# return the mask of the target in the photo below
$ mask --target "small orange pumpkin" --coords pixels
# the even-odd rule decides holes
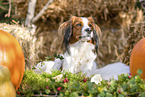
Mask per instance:
[[[24,55],[21,47],[18,42],[12,35],[7,32],[0,30],[0,65],[4,65],[5,66],[9,69],[11,77],[12,84],[13,84],[15,89],[17,90],[22,80],[25,68],[25,64]]]
[[[144,38],[140,40],[134,47],[131,53],[130,60],[130,72],[133,76],[137,74],[137,70],[140,69],[144,72],[141,74],[141,78],[145,79],[145,38]]]

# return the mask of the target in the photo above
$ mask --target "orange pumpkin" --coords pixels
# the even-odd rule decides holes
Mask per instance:
[[[18,42],[12,35],[7,32],[0,30],[0,65],[4,65],[5,66],[9,69],[11,77],[12,84],[13,84],[15,89],[17,90],[22,80],[25,68],[25,64],[24,55],[21,47]]]
[[[140,69],[142,69],[143,73],[141,74],[141,78],[145,79],[145,38],[144,38],[140,40],[134,47],[131,53],[130,60],[130,72],[133,76],[137,74],[137,70]]]

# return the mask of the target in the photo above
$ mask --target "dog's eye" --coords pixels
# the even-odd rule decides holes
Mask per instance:
[[[79,27],[83,26],[79,23],[77,24],[75,25],[77,26],[81,26]]]
[[[92,27],[91,23],[90,25],[89,23],[89,27]]]

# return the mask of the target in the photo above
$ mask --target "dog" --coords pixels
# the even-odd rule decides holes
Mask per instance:
[[[102,68],[98,69],[95,60],[97,57],[98,50],[99,44],[99,38],[101,34],[101,31],[98,25],[96,24],[95,23],[92,17],[78,17],[74,16],[69,20],[60,25],[59,30],[58,28],[58,33],[60,40],[65,51],[63,56],[64,58],[63,60],[57,59],[54,60],[54,62],[43,62],[47,64],[44,64],[44,66],[40,67],[40,64],[37,65],[37,67],[43,69],[41,72],[48,72],[50,73],[53,69],[56,70],[68,71],[72,73],[76,73],[81,72],[87,76],[90,77],[94,75],[93,80],[98,78],[98,76],[100,80],[102,78],[106,80],[110,80],[111,78],[118,79],[118,75],[120,75],[124,73],[128,73],[130,72],[129,68],[130,67],[125,64],[119,62],[117,63],[110,64]],[[37,73],[39,70],[36,69]],[[101,80],[97,81],[100,82],[100,81]]]
[[[83,73],[90,77],[93,73],[93,69],[95,69],[96,65],[97,64],[93,61],[96,59],[98,50],[99,43],[99,39],[98,37],[101,32],[100,28],[95,23],[92,17],[78,17],[74,16],[69,20],[60,25],[58,32],[59,37],[63,38],[62,39],[62,43],[65,48],[64,59],[62,65],[62,70],[68,71],[74,73],[82,72]]]

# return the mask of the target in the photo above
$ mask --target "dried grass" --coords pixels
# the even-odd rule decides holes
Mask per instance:
[[[17,36],[18,31],[20,34],[19,30],[23,32],[22,34],[24,34],[28,32],[32,32],[27,28],[23,28],[17,25],[14,25],[0,24],[5,27],[0,27],[0,28],[5,29],[3,30],[10,29],[7,31],[14,34],[22,46],[28,66],[36,64],[39,61],[44,60],[46,56],[51,56],[56,52],[62,52],[60,49],[61,44],[58,40],[57,30],[60,24],[63,22],[67,21],[70,17],[74,15],[77,16],[83,16],[85,17],[92,16],[97,24],[99,25],[102,31],[102,35],[100,38],[99,51],[97,61],[100,67],[109,63],[110,63],[123,60],[122,59],[123,53],[125,45],[128,43],[127,39],[128,35],[131,31],[126,28],[128,28],[130,24],[137,21],[138,22],[142,21],[142,17],[143,15],[141,10],[137,9],[135,9],[135,5],[137,0],[54,0],[54,1],[48,8],[48,9],[37,23],[36,22],[37,28],[34,35],[29,33],[28,35],[30,39],[26,39],[20,38],[21,34]],[[13,3],[16,5],[17,9],[16,14],[12,17],[20,18],[24,20],[26,16],[27,12],[28,4],[29,0],[20,0]],[[48,1],[49,0],[38,0],[37,2],[35,15],[38,14]],[[124,58],[127,56],[125,54]]]
[[[54,31],[54,27],[56,30],[60,23],[61,23],[68,20],[70,17],[71,16],[83,16],[85,17],[92,16],[96,22],[97,23],[106,27],[120,27],[121,24],[129,21],[122,21],[122,19],[126,18],[130,20],[131,19],[132,19],[134,15],[133,14],[135,11],[134,7],[135,5],[136,0],[54,0],[52,4],[49,5],[48,9],[41,18],[36,24],[39,24],[40,27],[40,20],[41,22],[41,26],[47,26],[47,28],[49,24],[49,28],[48,29],[52,28]],[[20,0],[16,2],[17,6],[17,18],[19,15],[19,18],[25,19],[27,12],[28,4],[29,0]],[[38,0],[36,6],[35,15],[37,15],[45,5],[48,1],[49,0]]]
[[[124,49],[122,60],[124,64],[125,63],[129,65],[129,61],[131,53],[133,48],[139,40],[141,40],[145,35],[145,22],[138,22],[140,23],[135,23],[130,25],[130,27],[128,31],[127,46],[125,47],[125,51]]]

